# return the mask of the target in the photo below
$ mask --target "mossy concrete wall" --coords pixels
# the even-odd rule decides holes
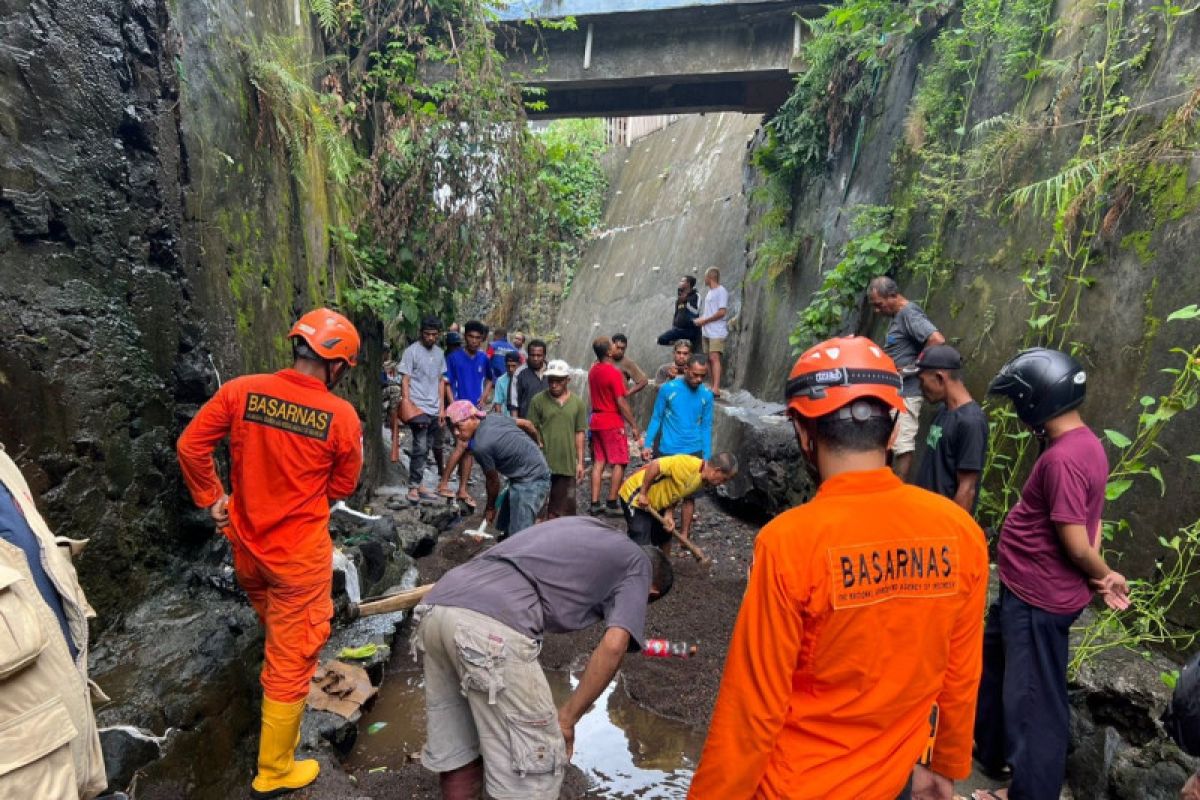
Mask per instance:
[[[788,336],[823,276],[842,257],[855,205],[904,205],[922,164],[906,140],[906,128],[921,73],[933,59],[929,35],[903,48],[865,113],[865,134],[855,160],[851,138],[795,195],[791,230],[801,242],[796,266],[773,280],[752,278],[747,267],[763,234],[754,227],[763,210],[747,200],[762,181],[746,160],[746,138],[754,134],[754,121],[714,116],[690,118],[638,142],[613,180],[605,234],[590,247],[560,318],[564,352],[579,367],[591,362],[586,343],[594,334],[627,331],[635,359],[652,366],[665,360],[666,351],[653,345],[654,335],[665,328],[677,274],[714,263],[725,269],[737,317],[728,353],[733,386],[777,402],[794,357]],[[1142,180],[1153,189],[1135,197],[1109,234],[1094,237],[1088,277],[1096,282],[1082,294],[1078,324],[1070,335],[1091,375],[1084,417],[1094,430],[1135,431],[1141,396],[1167,392],[1181,357],[1172,350],[1200,343],[1200,320],[1163,322],[1177,308],[1200,301],[1200,273],[1194,268],[1200,244],[1200,157],[1182,152]],[[967,357],[966,383],[978,399],[1001,365],[1018,350],[1029,328],[1029,297],[1021,275],[1047,248],[1054,234],[1050,221],[973,201],[951,209],[943,239],[944,259],[953,269],[947,282],[931,288],[900,273],[904,293],[925,305],[931,317]],[[1164,499],[1152,478],[1139,478],[1129,493],[1106,508],[1106,518],[1128,518],[1134,530],[1110,543],[1129,575],[1148,577],[1162,552],[1157,539],[1200,517],[1199,467],[1185,456],[1200,452],[1200,423],[1194,412],[1172,422],[1151,461],[1161,469],[1168,489]],[[1157,125],[1195,90],[1200,67],[1200,17],[1181,17],[1159,69],[1131,73],[1121,90],[1144,104],[1145,125]],[[1027,105],[1038,110],[1080,91],[1077,66],[1097,60],[1104,8],[1065,0],[1055,10],[1063,31],[1053,39],[1046,57],[1074,66],[1061,79],[1040,82]],[[1081,126],[1065,125],[1039,132],[1015,166],[1014,187],[1041,180],[1059,171],[1078,145]],[[968,126],[1016,109],[1024,89],[1000,78],[998,64],[984,62]],[[843,330],[881,337],[886,325],[863,304],[851,312]],[[1139,13],[1155,42],[1166,41],[1150,0],[1126,4],[1127,19]],[[915,203],[908,246],[914,253],[932,223],[927,209]],[[1110,461],[1120,453],[1108,444]]]
[[[285,328],[298,310],[330,297],[326,230],[338,217],[315,151],[306,155],[308,180],[298,182],[285,155],[268,146],[260,133],[266,125],[247,77],[247,49],[270,35],[297,37],[297,48],[314,60],[321,58],[307,14],[297,21],[291,0],[168,2],[164,0],[19,0],[0,9],[6,47],[0,50],[0,417],[0,441],[21,466],[52,525],[60,534],[93,539],[80,565],[89,596],[105,612],[134,602],[168,561],[189,555],[192,544],[212,531],[195,516],[177,475],[174,440],[193,410],[216,388],[214,365],[223,377],[285,365]]]

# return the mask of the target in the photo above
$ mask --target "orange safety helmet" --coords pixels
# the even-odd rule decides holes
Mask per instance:
[[[829,339],[807,350],[796,362],[789,376],[786,389],[788,408],[803,417],[818,418],[834,412],[860,398],[874,398],[901,412],[907,410],[901,395],[902,379],[891,358],[869,338],[856,336]]]
[[[356,366],[360,344],[360,337],[355,327],[345,316],[326,308],[318,308],[305,314],[298,319],[288,334],[289,338],[299,337],[308,345],[317,356],[330,361],[343,361],[351,367]]]

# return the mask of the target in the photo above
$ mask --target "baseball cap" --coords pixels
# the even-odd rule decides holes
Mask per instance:
[[[960,353],[953,347],[949,345],[934,345],[924,349],[918,356],[915,362],[899,370],[904,375],[914,375],[924,369],[958,370],[962,368],[962,359]]]
[[[450,331],[446,333],[446,345],[463,345],[463,340],[462,335],[457,331]]]
[[[452,424],[458,424],[467,420],[473,417],[480,418],[484,418],[487,414],[480,410],[473,404],[466,400],[458,400],[450,404],[446,409],[446,416]]]
[[[569,378],[571,374],[571,370],[566,360],[551,360],[544,371],[544,376],[548,378]]]

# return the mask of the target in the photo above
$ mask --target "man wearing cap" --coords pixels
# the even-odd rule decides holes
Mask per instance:
[[[585,433],[587,429],[587,412],[583,401],[569,390],[570,367],[564,360],[553,360],[544,371],[548,389],[535,395],[529,403],[528,418],[537,430],[551,474],[547,519],[576,515],[577,482],[583,479],[584,463]],[[531,360],[534,349],[530,347]]]
[[[897,368],[903,368],[913,363],[924,347],[945,344],[945,339],[921,308],[901,294],[896,281],[887,276],[879,276],[871,280],[868,290],[868,302],[876,313],[891,319],[882,348],[893,360]],[[894,472],[904,481],[908,481],[919,425],[919,418],[923,401],[916,376],[908,376],[904,381],[902,392],[907,410],[901,413],[897,426],[897,434],[892,447]]]
[[[470,450],[484,472],[487,494],[484,517],[489,523],[496,522],[496,504],[500,489],[500,477],[508,478],[507,521],[502,520],[499,527],[511,536],[532,525],[545,502],[550,488],[550,470],[536,442],[538,434],[536,428],[527,420],[487,414],[468,401],[456,401],[447,408],[447,417],[459,442]]]
[[[916,485],[947,497],[973,515],[976,506],[978,483],[986,458],[989,432],[987,418],[979,404],[973,399],[961,378],[962,359],[958,351],[949,345],[934,345],[923,350],[914,363],[902,369],[901,373],[906,377],[915,375],[919,379],[921,392],[926,402],[943,404],[930,427],[926,440],[927,449],[918,469],[915,481]]]

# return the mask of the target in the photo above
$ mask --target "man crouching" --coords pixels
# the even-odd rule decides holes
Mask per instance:
[[[642,649],[647,604],[667,594],[674,580],[671,565],[659,549],[636,546],[624,533],[588,517],[566,517],[536,525],[486,551],[444,575],[416,611],[415,647],[423,651],[427,715],[427,739],[422,755],[423,766],[439,774],[442,800],[478,799],[485,779],[488,796],[497,800],[556,800],[572,753],[575,724],[614,678],[625,653]],[[538,658],[544,633],[570,633],[604,620],[607,630],[592,654],[574,692],[557,711]]]

